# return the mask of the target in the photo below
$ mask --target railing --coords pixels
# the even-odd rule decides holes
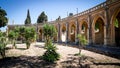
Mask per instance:
[[[71,17],[72,18],[84,15],[94,11],[107,6],[108,5],[114,2],[120,1],[118,0],[109,0],[107,1],[106,1],[94,7],[84,11],[80,13],[76,14]],[[61,19],[61,21],[66,20],[67,20],[68,17]]]

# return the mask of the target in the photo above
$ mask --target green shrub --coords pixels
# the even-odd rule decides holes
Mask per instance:
[[[44,53],[43,58],[44,60],[49,62],[53,62],[59,59],[60,57],[60,55],[56,52],[56,48],[57,49],[55,45],[54,46],[50,40],[49,46],[48,44],[46,47],[47,51]]]
[[[80,47],[88,44],[88,42],[84,35],[80,34],[78,34],[77,37],[79,41],[79,53],[77,54],[81,54],[81,48]]]
[[[28,50],[30,47],[31,42],[32,43],[35,38],[35,33],[36,35],[35,30],[33,27],[26,27],[25,30],[24,37],[26,41],[26,45]]]
[[[17,48],[16,43],[16,38],[18,37],[19,33],[14,30],[11,30],[8,35],[9,40],[12,42],[13,46],[13,48]]]
[[[3,59],[5,56],[5,48],[7,44],[6,42],[6,38],[4,37],[0,37],[0,53]]]
[[[79,42],[80,43],[82,44],[80,45],[87,45],[88,44],[87,40],[84,35],[78,34],[78,37],[77,35]]]

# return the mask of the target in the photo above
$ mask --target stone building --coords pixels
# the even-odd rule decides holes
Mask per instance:
[[[53,24],[57,30],[58,32],[56,36],[54,37],[54,41],[59,42],[63,42],[76,43],[77,41],[77,37],[76,39],[77,34],[81,34],[85,35],[86,39],[88,40],[89,44],[94,44],[106,46],[106,45],[109,46],[119,46],[120,48],[120,0],[106,0],[106,1],[94,7],[80,13],[76,14],[72,16],[67,17],[59,20],[49,22],[51,23],[49,24]],[[42,28],[44,23],[40,23],[42,24],[35,24],[31,26],[34,26],[39,37],[39,41],[44,41],[44,37],[42,31],[43,33],[43,28]],[[19,25],[8,25],[8,30],[12,29],[13,28]],[[117,20],[117,24],[116,22]]]

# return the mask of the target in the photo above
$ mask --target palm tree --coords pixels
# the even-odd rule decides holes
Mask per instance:
[[[43,33],[45,37],[45,41],[46,39],[45,43],[46,41],[45,45],[46,47],[49,43],[50,39],[53,39],[53,35],[54,37],[56,33],[56,30],[54,26],[53,25],[45,24],[43,27]]]

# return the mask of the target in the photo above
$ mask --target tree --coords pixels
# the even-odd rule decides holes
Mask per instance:
[[[3,59],[5,56],[5,48],[7,44],[6,37],[4,33],[2,32],[0,32],[0,54],[2,57]]]
[[[26,41],[25,40],[24,36],[25,34],[25,27],[24,26],[22,27],[18,27],[19,37],[17,38],[22,39],[22,42]]]
[[[0,8],[0,27],[3,27],[7,25],[8,21],[7,16],[6,18],[7,14],[6,11],[4,9]]]
[[[55,20],[59,20],[57,21],[61,20],[61,16],[60,16]]]
[[[25,33],[24,37],[26,41],[27,50],[28,49],[29,49],[31,42],[33,42],[35,39],[35,35],[36,37],[35,33],[36,35],[35,29],[31,27],[27,27],[26,26],[25,31],[24,35]]]
[[[47,46],[51,38],[52,40],[54,35],[55,37],[56,31],[56,30],[54,26],[52,25],[46,24],[44,25],[43,26],[43,33],[45,37],[46,42],[45,40],[46,44],[45,45]]]
[[[47,15],[44,13],[44,10],[39,16],[37,20],[37,23],[43,23],[48,21]]]
[[[59,55],[56,51],[56,47],[57,46],[53,45],[52,40],[56,33],[56,30],[54,26],[53,25],[45,24],[43,27],[43,33],[45,37],[45,48],[47,49],[45,53],[43,54],[43,58],[44,60],[49,62],[53,62],[59,59],[60,56]]]
[[[11,42],[12,40],[13,48],[16,48],[15,43],[16,45],[16,40],[18,37],[19,33],[17,31],[13,30],[11,30],[8,35],[8,36],[10,40]]]
[[[27,13],[27,17],[25,21],[25,24],[31,24],[31,21],[29,9],[28,9]]]
[[[48,62],[53,62],[59,59],[60,57],[59,53],[56,52],[57,49],[55,45],[54,46],[51,40],[50,39],[49,43],[46,48],[47,49],[45,53],[43,55],[43,59]]]

